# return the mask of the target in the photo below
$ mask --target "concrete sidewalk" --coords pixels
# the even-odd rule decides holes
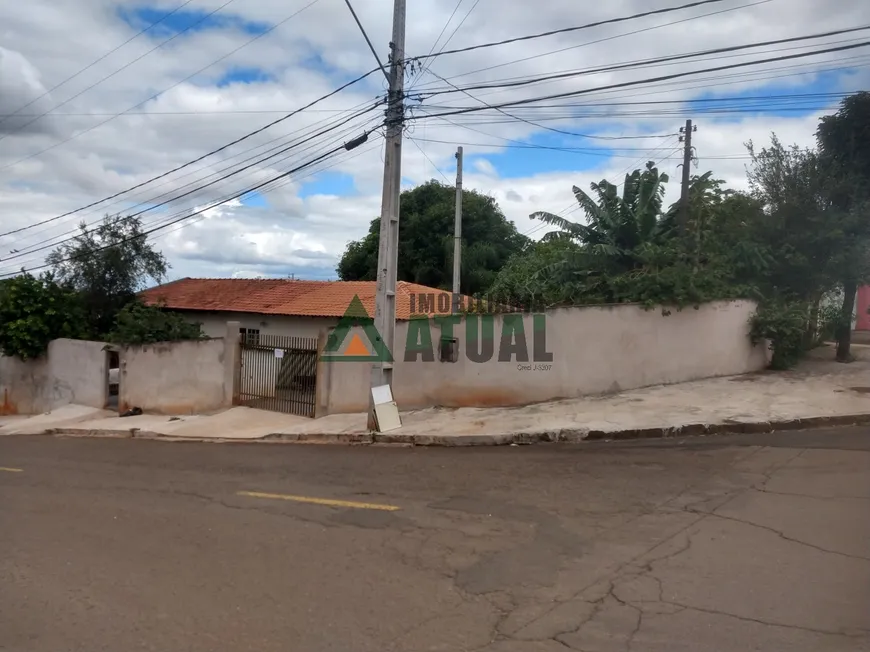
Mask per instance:
[[[834,362],[831,347],[818,349],[794,371],[778,373],[769,372],[642,389],[604,396],[565,400],[516,408],[429,409],[402,413],[403,428],[374,436],[367,432],[365,414],[333,415],[316,420],[241,407],[210,415],[171,417],[152,415],[121,417],[109,412],[69,405],[49,414],[25,418],[0,417],[0,434],[50,434],[155,437],[185,440],[244,441],[257,440],[332,443],[396,443],[422,445],[493,445],[710,434],[721,432],[751,432],[870,422],[870,348],[856,347],[857,361],[847,366]]]

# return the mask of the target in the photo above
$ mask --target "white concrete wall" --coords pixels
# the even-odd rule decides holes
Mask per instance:
[[[34,360],[22,361],[14,357],[0,356],[0,415],[25,414],[35,414],[47,411],[43,397],[49,382],[50,375],[47,357]]]
[[[335,327],[338,322],[338,318],[317,317],[300,317],[238,312],[183,311],[176,311],[185,316],[188,321],[201,323],[203,331],[207,337],[223,337],[227,322],[238,322],[241,327],[260,330],[261,335],[277,335],[316,338],[321,331],[327,329]]]
[[[402,409],[442,406],[509,406],[618,391],[652,385],[676,383],[709,377],[741,374],[765,368],[766,348],[750,344],[748,321],[756,306],[751,301],[714,302],[695,309],[690,307],[664,316],[661,309],[645,310],[635,305],[563,308],[546,312],[546,350],[554,355],[551,364],[533,361],[533,315],[521,315],[529,351],[529,363],[498,361],[504,315],[494,316],[494,354],[490,362],[476,363],[466,356],[467,323],[454,328],[459,344],[458,362],[438,362],[439,329],[431,326],[436,362],[405,362],[403,358],[409,323],[399,322],[396,329],[397,349],[393,384],[396,401]],[[333,362],[321,364],[318,381],[321,413],[354,412],[367,410],[370,366],[366,363]]]
[[[46,355],[39,359],[24,362],[16,358],[0,356],[0,413],[13,414],[34,414],[49,411],[66,404],[73,403],[102,409],[107,403],[107,354],[104,342],[96,342],[66,339],[51,341]]]
[[[188,414],[206,412],[231,406],[238,345],[238,339],[222,338],[198,341],[171,342],[125,347],[120,350],[120,375],[119,408],[121,412],[139,406],[143,411],[167,414]],[[226,323],[224,327],[225,334],[230,328]]]

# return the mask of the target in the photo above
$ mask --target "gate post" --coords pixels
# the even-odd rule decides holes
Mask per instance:
[[[323,355],[328,339],[329,331],[323,330],[318,333],[317,344],[317,355],[315,381],[315,402],[314,419],[328,415],[328,397],[330,377],[330,370],[329,363],[323,360]]]
[[[223,380],[224,388],[224,402],[228,407],[234,405],[239,394],[240,370],[241,363],[240,334],[241,322],[235,321],[226,322],[226,331],[224,337],[224,354],[223,358],[224,366],[224,376]]]

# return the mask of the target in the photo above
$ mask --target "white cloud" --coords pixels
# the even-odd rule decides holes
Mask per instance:
[[[0,232],[43,221],[135,185],[205,153],[307,103],[373,66],[371,54],[343,4],[323,0],[184,84],[177,82],[246,43],[252,36],[236,29],[205,30],[180,37],[140,59],[157,41],[142,35],[0,125]],[[361,237],[379,211],[383,141],[373,135],[364,146],[314,167],[350,175],[355,191],[337,196],[299,194],[311,170],[292,175],[267,194],[267,207],[233,202],[155,234],[173,265],[173,275],[302,274],[327,278],[347,241]],[[547,73],[824,31],[863,23],[867,10],[859,0],[840,0],[835,11],[814,0],[779,0],[609,40],[617,35],[741,5],[733,1],[647,19],[434,59],[431,71],[462,84]],[[575,204],[570,188],[607,178],[618,183],[625,171],[652,158],[675,179],[679,176],[676,139],[596,141],[591,146],[631,147],[576,170],[531,169],[523,176],[499,177],[499,161],[485,157],[500,151],[501,137],[520,141],[547,131],[494,113],[455,116],[452,124],[437,120],[415,120],[408,131],[425,153],[407,141],[403,153],[403,176],[415,184],[433,178],[452,182],[457,144],[493,143],[488,147],[466,145],[466,156],[475,158],[465,175],[465,186],[493,195],[521,231],[539,235],[527,218],[532,211],[568,212]],[[35,99],[137,33],[118,14],[141,5],[130,0],[33,0],[0,4],[0,112],[4,115]],[[735,187],[745,187],[744,141],[764,143],[775,130],[784,142],[811,145],[817,117],[684,115],[677,106],[667,105],[668,115],[651,116],[664,105],[634,105],[644,115],[567,119],[565,109],[511,108],[508,112],[553,128],[604,135],[673,134],[686,117],[695,117],[699,128],[695,138],[701,171],[709,169]],[[226,151],[124,197],[0,240],[0,272],[38,264],[47,250],[8,261],[9,250],[50,245],[52,237],[71,232],[82,218],[90,223],[106,212],[140,210],[218,178],[228,166],[308,131],[325,128],[345,109],[370,104],[384,89],[383,76],[376,76]],[[814,81],[813,69],[867,64],[869,52],[855,51],[746,69],[677,81],[651,89],[627,89],[555,103],[590,112],[592,102],[679,100],[714,89],[730,93],[755,89],[762,95],[773,80],[800,91]],[[642,0],[592,4],[578,15],[576,0],[482,1],[449,43],[452,48],[649,10]],[[355,136],[382,116],[381,107],[337,132],[142,216],[147,225],[158,225],[282,173]],[[766,48],[741,56],[615,73],[601,73],[507,90],[477,90],[472,95],[493,104],[538,94],[553,94],[686,70],[802,51]],[[411,54],[426,54],[453,9],[456,0],[436,0],[409,5],[407,50]],[[237,12],[247,20],[276,23],[306,4],[303,0],[235,0],[223,12]],[[389,39],[392,2],[357,0],[357,10],[377,48],[385,54]],[[216,87],[217,79],[233,68],[260,68],[271,81]],[[438,106],[476,106],[474,99],[455,92],[426,100],[418,116]],[[410,93],[450,88],[436,77],[429,75],[409,83]],[[866,67],[840,81],[842,89],[867,87]],[[196,7],[210,12],[226,0],[201,0]],[[156,98],[127,115],[109,118],[157,94]],[[65,102],[57,111],[24,127],[34,116]],[[450,34],[468,8],[463,5],[446,34]],[[175,7],[161,0],[149,5],[168,12]],[[849,38],[845,36],[819,40],[819,45]],[[102,83],[97,82],[127,64],[126,68]],[[561,55],[536,56],[568,47]],[[459,74],[500,66],[464,77]],[[672,182],[667,199],[677,197]]]

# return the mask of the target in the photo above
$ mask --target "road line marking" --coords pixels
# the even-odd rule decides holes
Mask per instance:
[[[236,495],[257,498],[281,500],[337,507],[386,511],[398,511],[401,507],[390,505],[329,499],[312,497],[245,491],[239,491]]]
[[[23,472],[23,469],[14,468],[6,467],[0,467],[0,471],[12,473],[19,473]]]

